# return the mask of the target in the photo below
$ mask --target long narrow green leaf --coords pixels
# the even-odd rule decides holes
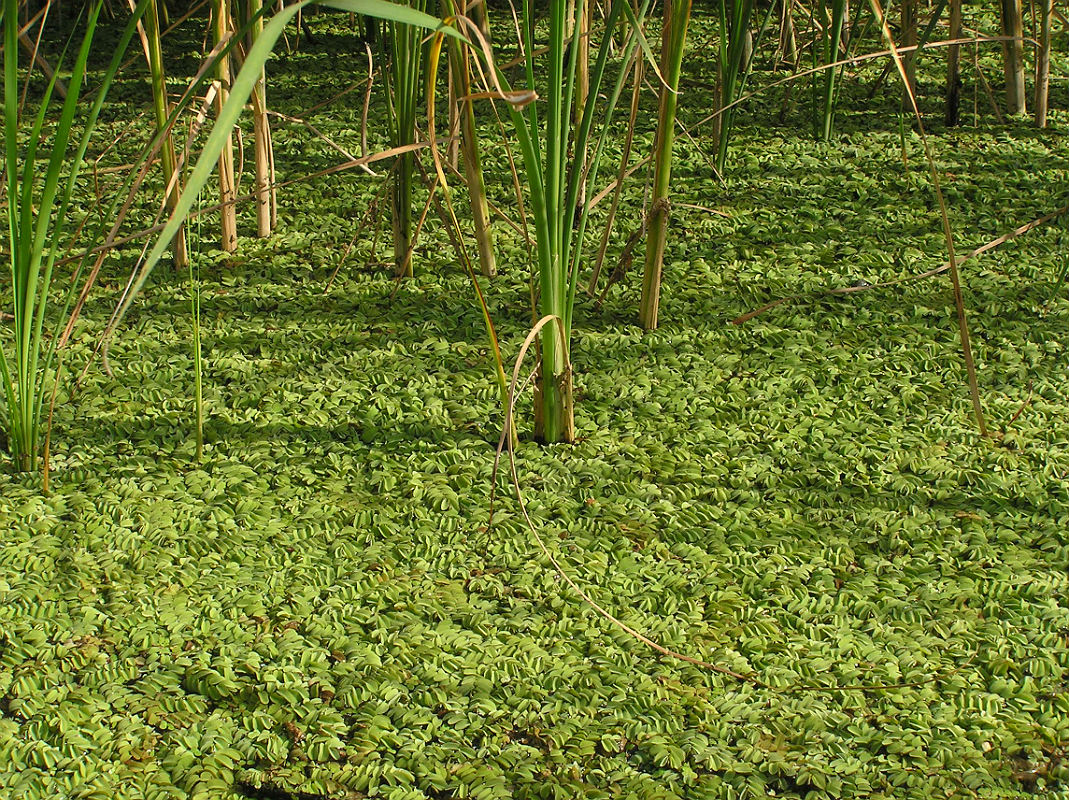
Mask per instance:
[[[4,136],[7,201],[8,243],[11,262],[10,267],[13,280],[16,273],[14,255],[18,246],[15,209],[18,190],[17,153],[18,104],[17,85],[17,56],[18,50],[17,25],[10,22],[17,19],[18,9],[17,0],[3,0],[2,11],[4,38]],[[16,401],[10,370],[2,347],[0,347],[0,375],[2,379],[6,402],[6,407],[0,420],[14,435],[17,423],[15,416]],[[13,450],[16,444],[9,440],[9,445]]]
[[[265,24],[263,32],[249,50],[242,67],[230,88],[230,97],[219,113],[216,122],[188,179],[181,197],[155,244],[146,257],[130,290],[117,311],[112,327],[118,326],[132,302],[139,295],[152,271],[164,253],[193,207],[196,197],[209,180],[228,136],[236,124],[276,43],[290,20],[314,0],[303,1],[284,8]],[[328,0],[322,4],[336,9],[411,25],[430,31],[439,31],[466,41],[465,37],[433,16],[383,0]]]
[[[64,166],[69,158],[68,149],[97,21],[103,4],[97,2],[90,11],[87,27],[72,73],[69,89],[53,136],[52,149],[46,173],[45,183],[36,213],[36,224],[27,263],[25,322],[22,345],[26,363],[24,408],[30,430],[36,430],[41,407],[36,390],[42,377],[37,373],[41,351],[41,337],[53,265],[61,240],[72,181],[68,186],[67,197],[58,197],[61,208],[55,208]],[[76,179],[84,149],[74,158],[70,168],[70,176]],[[52,239],[48,268],[42,271],[41,264],[45,256],[46,241],[51,233]],[[92,129],[86,126],[83,138],[87,143]]]
[[[56,214],[56,225],[52,235],[53,242],[61,240],[68,215],[68,211],[91,139],[108,93],[119,71],[130,43],[136,31],[138,21],[142,19],[149,7],[149,0],[139,0],[119,39],[111,61],[102,78],[99,90],[84,122],[82,135],[73,158],[72,163]],[[37,378],[40,382],[50,369],[58,338],[52,336]],[[60,252],[59,248],[53,247],[49,250],[44,275],[44,293],[50,285],[55,262]],[[36,322],[35,349],[39,351],[43,335],[44,315],[43,303]],[[60,319],[64,318],[75,289],[75,282],[84,262],[84,258],[72,277],[66,301]],[[105,216],[102,223],[109,218]]]

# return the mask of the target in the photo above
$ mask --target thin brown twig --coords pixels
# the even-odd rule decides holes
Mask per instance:
[[[526,506],[518,473],[515,448],[508,448],[508,457],[512,481],[521,514],[539,549],[561,579],[565,581],[588,605],[609,622],[632,637],[659,653],[762,688],[772,688],[753,675],[749,675],[674,651],[656,642],[610,613],[577,584],[575,580],[566,572],[540,535]],[[552,323],[564,341],[563,323],[558,316],[546,315],[537,322],[528,334],[517,356],[510,385],[504,425],[495,455],[492,484],[496,486],[496,477],[508,435],[511,430],[524,358],[543,328]],[[572,369],[569,362],[565,369]],[[567,353],[566,343],[563,349]]]
[[[728,110],[766,91],[807,76],[827,70],[892,56],[892,50],[886,50],[840,60],[798,72],[748,93],[699,120],[694,127],[698,127],[720,116]],[[1011,40],[1015,37],[1000,37],[963,38],[925,43],[924,50],[957,45],[1002,42]],[[894,52],[901,54],[916,51],[918,46],[897,47]]]
[[[1007,430],[1020,417],[1031,402],[1033,397],[1033,381],[1030,379],[1027,388],[1027,396],[1017,411],[1006,424]]]
[[[934,276],[950,270],[949,261],[940,266],[921,273],[910,275],[879,283],[845,287],[829,288],[777,299],[732,320],[731,324],[740,325],[780,305],[797,300],[814,299],[824,296],[850,294],[885,288]],[[959,265],[1054,219],[1069,212],[1069,206],[1065,206],[1023,225],[974,249],[966,255],[956,259]]]

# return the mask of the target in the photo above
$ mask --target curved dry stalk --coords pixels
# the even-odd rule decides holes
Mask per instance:
[[[714,120],[728,110],[769,90],[829,69],[835,69],[881,58],[892,57],[895,53],[915,52],[919,47],[896,48],[894,52],[886,50],[840,60],[816,67],[800,71],[741,96],[736,100],[699,120],[693,127],[700,126]],[[992,37],[984,36],[929,42],[924,45],[925,50],[940,47],[948,47],[956,45],[1004,42],[1008,37]]]
[[[936,268],[919,273],[879,283],[855,286],[830,288],[813,292],[783,297],[765,304],[732,320],[731,324],[740,325],[780,305],[799,300],[811,299],[831,295],[846,295],[894,286],[923,279],[947,272],[950,268],[949,261]],[[1069,205],[1058,209],[1019,227],[976,248],[964,256],[957,259],[958,266],[970,259],[982,254],[1069,212]]]
[[[362,105],[360,139],[362,157],[367,156],[368,152],[368,142],[367,135],[370,104],[375,75],[374,60],[370,45],[365,41],[365,49],[368,62],[368,75],[365,86],[365,91]],[[378,174],[365,165],[364,170],[369,175],[375,176]]]
[[[923,126],[923,120],[911,82],[907,67],[894,43],[880,0],[870,0],[874,13],[879,21],[899,74],[905,87],[916,121],[932,180],[938,206],[948,253],[948,267],[952,282],[954,299],[957,314],[963,359],[965,363],[969,388],[975,416],[981,437],[988,434],[981,404],[975,362],[973,356],[959,272],[954,247],[952,230],[937,168],[929,141]]]
[[[444,33],[438,33],[433,36],[431,45],[428,49],[427,98],[428,142],[437,180],[436,185],[441,187],[445,208],[438,211],[446,222],[446,227],[454,244],[454,248],[472,283],[480,309],[491,346],[499,391],[503,404],[506,397],[506,380],[499,342],[490,312],[477,275],[463,242],[462,231],[452,201],[451,191],[443,167],[443,161],[437,142],[435,118],[435,80],[444,40]],[[446,24],[468,25],[479,39],[483,34],[476,24],[464,17],[446,18]],[[433,187],[429,195],[438,204],[436,193]],[[515,430],[511,428],[511,442],[516,443]]]
[[[539,550],[562,580],[600,616],[623,632],[660,654],[779,694],[804,693],[837,693],[849,691],[875,692],[926,685],[961,671],[973,661],[975,654],[958,667],[917,680],[890,684],[854,684],[842,686],[792,685],[776,688],[762,681],[756,675],[744,673],[672,650],[657,642],[615,616],[601,605],[568,574],[545,542],[528,511],[518,473],[515,448],[507,448],[511,481],[524,522]],[[490,501],[490,520],[487,527],[492,527],[498,475],[501,459],[513,422],[516,401],[519,395],[533,380],[538,366],[521,382],[520,378],[524,361],[528,352],[538,339],[543,328],[552,324],[558,336],[563,339],[565,335],[564,321],[556,315],[544,315],[529,331],[517,355],[510,383],[504,423],[495,454]]]
[[[762,688],[772,688],[752,675],[747,675],[667,648],[620,620],[597,602],[567,573],[547,546],[534,523],[526,506],[518,474],[515,448],[508,448],[512,483],[522,516],[539,549],[560,577],[598,614],[625,633],[663,655],[695,665]],[[495,456],[493,472],[493,486],[496,490],[496,478],[502,453],[512,424],[523,362],[529,350],[538,339],[543,327],[552,324],[559,338],[561,351],[568,352],[564,321],[557,315],[544,315],[533,327],[525,339],[517,356],[510,384],[504,425]],[[565,368],[570,371],[571,367],[569,362]],[[523,384],[530,381],[530,376]]]
[[[353,236],[340,257],[337,265],[329,277],[322,294],[328,294],[342,267],[360,235],[370,220],[376,218],[379,207],[385,196],[386,191],[389,187],[389,182],[383,181],[375,193],[359,223]]]

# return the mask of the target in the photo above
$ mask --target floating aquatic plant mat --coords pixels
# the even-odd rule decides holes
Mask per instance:
[[[674,304],[680,322],[646,338],[610,318],[591,319],[579,342],[582,442],[574,447],[519,449],[529,507],[562,564],[602,606],[668,648],[760,678],[766,689],[659,656],[605,622],[557,580],[506,503],[486,530],[497,406],[474,311],[440,300],[464,285],[456,275],[393,291],[391,279],[358,275],[324,299],[293,283],[292,272],[238,269],[211,290],[208,445],[203,466],[191,465],[188,353],[171,339],[182,287],[166,287],[115,348],[116,379],[99,376],[59,414],[53,493],[43,498],[33,480],[3,476],[0,506],[0,674],[3,781],[28,798],[93,787],[108,797],[225,797],[267,786],[299,796],[613,796],[929,796],[995,787],[1010,795],[1058,775],[1069,729],[1066,689],[1067,484],[1062,303],[1044,317],[1031,310],[1027,285],[1001,304],[1004,327],[982,349],[991,415],[1007,422],[1032,397],[1004,436],[983,442],[972,434],[943,293],[924,287],[902,297],[844,302],[741,331]],[[788,687],[904,684],[883,691],[791,692]],[[734,312],[747,303],[716,298],[703,301]],[[710,283],[723,273],[697,267]]]
[[[949,291],[943,277],[786,305],[734,327],[730,321],[766,302],[863,280],[873,285],[940,266],[944,247],[916,140],[905,136],[911,167],[902,166],[900,132],[846,116],[836,145],[820,145],[740,111],[726,184],[712,182],[706,158],[681,139],[674,212],[658,331],[643,336],[632,323],[637,274],[575,312],[576,446],[519,445],[518,474],[533,522],[561,568],[606,611],[667,649],[759,680],[761,685],[658,654],[606,621],[561,581],[532,540],[502,478],[492,527],[488,502],[501,410],[479,310],[442,234],[425,232],[415,281],[396,283],[359,242],[327,294],[321,292],[379,184],[356,173],[282,192],[277,236],[245,243],[232,260],[201,253],[206,422],[204,461],[194,464],[188,279],[160,269],[111,345],[112,378],[94,366],[74,398],[59,393],[52,439],[52,492],[36,478],[0,473],[0,795],[13,798],[633,798],[937,798],[1065,796],[1069,719],[1069,357],[1069,300],[1051,288],[1064,259],[1063,221],[1039,228],[961,265],[990,439],[975,435]],[[963,252],[1064,206],[1065,133],[1000,128],[931,134]],[[304,45],[274,70],[273,102],[356,152],[362,104],[307,114],[309,89],[296,83],[302,58],[330,60],[329,44]],[[529,325],[527,248],[501,228],[500,276],[485,291],[507,357],[514,357]],[[283,127],[274,142],[281,179],[330,166],[330,147]],[[88,304],[67,363],[83,364],[115,301],[102,294]],[[117,292],[124,272],[115,263],[103,284]],[[694,92],[683,124],[702,115]],[[623,200],[641,204],[637,182]]]

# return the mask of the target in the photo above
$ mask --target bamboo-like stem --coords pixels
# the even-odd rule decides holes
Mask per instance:
[[[960,95],[961,89],[960,66],[960,45],[952,45],[948,47],[947,60],[947,78],[945,96],[945,124],[949,127],[958,126],[960,117]],[[950,13],[949,20],[949,39],[954,40],[961,38],[962,26],[962,0],[949,0]]]
[[[221,249],[226,252],[234,252],[237,248],[236,201],[236,183],[234,170],[233,137],[228,135],[218,162],[219,192],[221,206]],[[230,14],[228,0],[212,0],[211,13],[214,45],[218,46],[231,30]],[[220,113],[228,98],[231,80],[229,56],[224,54],[218,58],[215,72],[219,87],[216,99],[216,114]]]
[[[720,32],[720,42],[718,52],[718,77],[715,104],[718,110],[723,109],[716,119],[714,133],[718,141],[716,164],[717,171],[722,173],[726,164],[728,147],[735,111],[734,101],[738,98],[745,84],[748,66],[745,57],[747,36],[754,6],[754,0],[719,0],[717,7]]]
[[[574,57],[577,61],[576,68],[574,110],[574,123],[576,127],[581,125],[589,89],[590,80],[589,67],[590,43],[590,0],[576,0],[576,19],[573,34],[575,41],[573,48]],[[581,214],[586,201],[587,183],[585,179],[580,181],[576,205],[576,215]]]
[[[1012,115],[1026,113],[1025,71],[1023,53],[1023,12],[1021,0],[1001,0],[1000,4],[1002,32],[1009,40],[1003,42],[1004,60],[1004,69],[1006,88],[1007,114]]]
[[[869,0],[890,49],[894,62],[903,81],[922,142],[940,214],[948,255],[948,270],[950,274],[961,343],[963,360],[965,364],[969,389],[978,429],[981,436],[987,436],[988,432],[981,405],[975,361],[973,356],[960,276],[950,220],[935,161],[928,138],[924,130],[923,119],[909,83],[908,73],[901,55],[894,43],[880,0]]]
[[[657,129],[655,143],[654,175],[642,292],[639,309],[639,322],[645,330],[655,329],[658,323],[659,295],[670,211],[669,192],[678,92],[683,54],[691,10],[691,0],[665,0],[660,70],[666,84],[661,86]]]
[[[821,7],[824,17],[825,31],[822,35],[824,46],[824,64],[831,64],[838,60],[846,14],[846,0],[831,0],[831,17],[827,18],[826,4],[822,2]],[[823,109],[819,134],[820,140],[827,142],[831,140],[834,123],[834,114],[836,102],[837,80],[840,71],[833,68],[824,70],[822,78],[823,88],[821,100]]]
[[[484,178],[476,129],[473,102],[471,98],[471,72],[470,53],[467,46],[455,40],[448,42],[450,67],[451,87],[455,96],[461,99],[456,110],[458,117],[460,148],[463,159],[463,167],[479,256],[481,275],[488,277],[496,276],[497,268]]]
[[[918,15],[917,0],[902,0],[900,11],[901,17],[902,47],[909,48],[916,46],[918,39]],[[916,93],[916,85],[915,52],[911,50],[903,56],[903,63],[906,73],[908,88],[903,88],[902,105],[903,111],[910,111],[910,95]]]
[[[572,373],[568,354],[561,344],[551,345],[547,353],[544,340],[540,345],[540,366],[535,387],[535,427],[534,436],[537,441],[547,444],[558,443],[570,443],[575,441]],[[543,370],[559,370],[547,378]]]
[[[166,131],[164,140],[161,145],[160,158],[166,190],[165,197],[165,206],[169,215],[176,208],[180,195],[180,181],[178,173],[176,151],[172,130],[168,128],[170,108],[166,92],[166,78],[162,50],[159,12],[157,0],[150,0],[144,16],[142,41],[149,67],[157,132]],[[189,266],[188,246],[184,225],[179,231],[172,245],[174,268],[183,269]]]
[[[1045,128],[1047,124],[1049,89],[1051,42],[1051,20],[1054,10],[1054,0],[1039,0],[1041,13],[1038,48],[1036,53],[1034,113],[1036,127]]]
[[[391,219],[392,223],[395,271],[398,277],[412,278],[414,274],[412,262],[412,249],[411,245],[412,231],[411,199],[412,195],[412,174],[415,161],[409,152],[400,155],[392,173],[393,189],[391,196]]]
[[[387,91],[388,111],[392,146],[397,148],[416,142],[416,116],[419,105],[422,70],[422,32],[412,26],[392,21],[390,26],[393,50],[388,79],[392,81],[391,91]],[[393,190],[391,197],[391,220],[393,233],[394,263],[397,276],[409,278],[413,276],[412,254],[413,250],[412,201],[416,154],[409,149],[397,156],[392,172]],[[426,7],[426,0],[413,0],[409,6],[423,12]]]
[[[256,196],[257,235],[261,237],[270,236],[277,216],[277,195],[274,185],[273,149],[266,97],[266,72],[261,69],[261,75],[254,88],[251,96],[252,104],[254,143],[254,167],[255,171],[254,188]],[[250,47],[263,32],[262,0],[247,0],[245,4],[247,19],[250,23],[249,38]]]

